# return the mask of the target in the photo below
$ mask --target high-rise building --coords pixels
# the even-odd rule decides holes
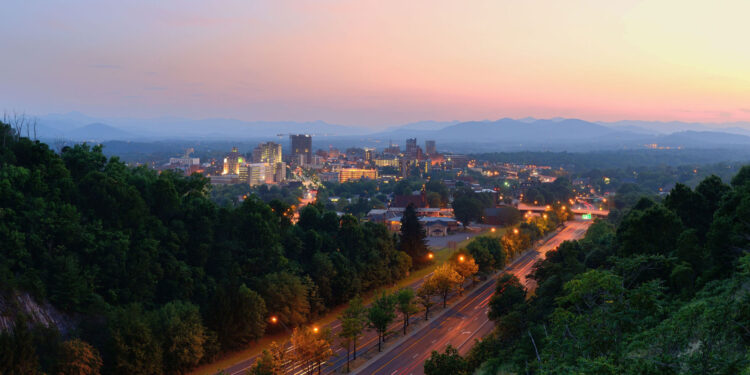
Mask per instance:
[[[226,155],[223,161],[223,167],[222,174],[225,175],[229,174],[232,175],[239,175],[239,166],[245,162],[244,158],[239,152],[237,147],[233,147],[231,152]]]
[[[311,137],[312,136],[305,134],[290,135],[291,151],[291,160],[295,161],[300,160],[304,160],[304,164],[310,164],[312,160],[312,148]],[[299,154],[303,156],[303,158],[299,158]]]
[[[425,143],[425,151],[427,155],[433,155],[437,154],[436,149],[436,142],[433,140],[426,140]]]
[[[418,147],[417,144],[417,139],[415,138],[410,138],[406,140],[406,145],[405,154],[408,156],[416,156]]]
[[[253,163],[267,163],[273,165],[277,163],[282,161],[282,145],[274,142],[260,143],[253,151]]]
[[[283,162],[279,162],[274,165],[274,174],[273,181],[277,183],[278,183],[282,182],[286,180],[286,164]]]
[[[375,149],[373,148],[365,148],[364,160],[368,163],[372,163],[374,155]]]
[[[252,186],[260,185],[268,183],[268,165],[264,163],[249,163],[242,165],[239,169],[239,173],[240,181],[245,182]]]

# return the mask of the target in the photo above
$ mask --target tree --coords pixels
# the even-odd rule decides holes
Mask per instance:
[[[428,192],[425,196],[425,198],[429,207],[442,207],[442,203],[440,194],[436,192]]]
[[[307,371],[311,370],[315,347],[313,332],[309,327],[294,327],[290,340],[293,349],[292,354],[293,361],[296,362],[299,367]]]
[[[97,350],[89,344],[79,339],[72,339],[61,344],[60,346],[56,368],[57,373],[61,375],[99,375],[102,365],[102,360]]]
[[[211,329],[217,332],[222,348],[226,350],[236,348],[261,338],[265,332],[267,311],[265,302],[260,295],[243,284],[235,289],[230,287],[228,294],[223,287],[218,289],[211,305],[211,309],[207,320]]]
[[[333,354],[330,347],[331,343],[331,337],[329,329],[320,330],[316,328],[304,327],[298,327],[293,330],[291,338],[292,347],[294,348],[293,352],[293,359],[304,369],[311,374],[317,366],[319,373],[321,363]]]
[[[333,340],[330,329],[326,328],[316,332],[314,329],[315,338],[313,350],[313,361],[317,366],[318,370],[318,374],[320,375],[322,371],[322,363],[332,356],[333,354],[331,347]]]
[[[443,308],[446,308],[447,302],[448,294],[464,281],[462,277],[454,269],[451,265],[446,263],[438,267],[433,273],[430,279],[434,286],[436,291],[441,297],[443,301]]]
[[[505,254],[499,240],[491,237],[480,236],[475,238],[468,244],[466,248],[479,266],[479,271],[486,274],[492,272],[492,270],[504,267],[505,259]]]
[[[297,326],[306,323],[310,315],[311,309],[309,297],[310,295],[310,289],[309,285],[305,284],[301,278],[288,272],[279,272],[267,275],[264,282],[265,287],[263,291],[264,299],[267,303],[269,311],[277,315],[280,320],[289,325]]]
[[[524,302],[526,297],[526,290],[515,275],[504,273],[498,279],[495,291],[489,302],[490,310],[488,317],[491,319],[496,320],[502,316],[510,312],[515,306]]]
[[[431,178],[425,185],[425,190],[427,193],[427,198],[429,202],[430,197],[436,195],[433,199],[437,202],[431,202],[429,207],[442,207],[449,202],[450,194],[448,187],[439,179]],[[434,206],[433,203],[438,203]]]
[[[14,322],[12,332],[4,331],[0,332],[0,374],[34,374],[38,371],[39,363],[39,359],[34,347],[32,332],[29,330],[27,318],[23,314],[19,314]]]
[[[395,318],[395,306],[396,302],[394,297],[383,291],[380,296],[376,299],[368,310],[367,316],[370,327],[376,330],[378,334],[378,350],[380,353],[382,343],[384,342],[388,327]]]
[[[465,360],[459,355],[458,350],[449,344],[446,348],[444,353],[442,354],[436,351],[432,351],[430,358],[427,359],[424,364],[424,371],[425,375],[468,375],[467,364]]]
[[[668,254],[674,250],[678,238],[684,229],[679,217],[673,212],[662,205],[657,204],[643,210],[632,210],[624,219],[617,230],[617,240],[621,245],[618,252],[622,255],[643,254]]]
[[[367,320],[366,315],[368,310],[363,306],[362,299],[358,296],[350,301],[348,306],[339,318],[341,322],[342,329],[339,335],[342,339],[342,345],[347,349],[347,372],[349,372],[349,362],[350,352],[353,346],[353,359],[356,359],[357,341],[366,326]]]
[[[417,289],[417,299],[420,305],[422,305],[425,309],[425,321],[429,320],[429,313],[430,309],[434,304],[432,297],[437,293],[434,281],[430,277],[430,279],[424,281],[422,285]]]
[[[402,288],[395,294],[396,304],[397,308],[401,313],[403,317],[403,330],[405,336],[406,334],[410,315],[417,312],[417,308],[415,304],[415,295],[413,289],[409,288]]]
[[[183,373],[198,365],[204,356],[204,344],[207,338],[197,306],[181,301],[174,301],[162,306],[155,314],[154,331],[160,338],[164,357],[163,361],[165,368],[176,373]]]
[[[466,250],[462,250],[453,254],[450,260],[454,270],[460,275],[462,279],[472,279],[472,285],[476,285],[476,275],[479,269],[479,267],[474,260],[472,256],[468,254]],[[459,284],[459,290],[462,291],[463,287]]]
[[[465,194],[454,199],[452,205],[454,210],[454,214],[457,219],[462,222],[463,226],[466,227],[472,221],[477,221],[481,219],[483,207],[482,202],[471,195]]]
[[[275,342],[272,342],[270,350],[264,349],[261,354],[246,375],[281,375],[284,373],[283,364],[283,349],[279,348]],[[277,350],[273,350],[275,346]]]
[[[413,204],[409,204],[406,208],[402,217],[401,222],[399,248],[411,257],[413,266],[419,266],[429,262],[428,256],[429,250],[426,243],[426,234],[424,229],[418,219],[415,208]]]
[[[129,374],[144,375],[163,374],[163,357],[161,347],[152,332],[140,307],[135,305],[116,310],[110,319],[110,331],[112,356],[111,373],[125,375]]]

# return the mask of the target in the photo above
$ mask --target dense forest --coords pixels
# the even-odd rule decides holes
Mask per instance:
[[[490,318],[497,323],[493,333],[474,346],[466,357],[462,357],[451,347],[443,353],[434,352],[425,365],[427,374],[638,374],[750,374],[750,254],[750,166],[745,166],[727,185],[715,176],[706,178],[693,189],[679,183],[660,203],[644,197],[625,210],[623,215],[593,224],[583,240],[564,243],[535,266],[531,276],[539,287],[527,291],[514,276],[501,276],[490,304]]]
[[[198,175],[186,176],[170,171],[158,173],[145,167],[129,168],[115,157],[106,158],[100,146],[77,145],[54,152],[45,144],[25,138],[6,125],[0,124],[0,298],[10,309],[19,295],[28,294],[41,304],[48,301],[75,325],[59,330],[32,323],[17,307],[14,328],[0,333],[0,374],[72,373],[72,368],[115,374],[148,374],[181,373],[222,353],[242,347],[261,337],[267,329],[280,329],[266,325],[271,314],[290,327],[306,323],[319,314],[366,291],[392,283],[405,276],[412,266],[408,241],[401,241],[382,225],[361,222],[349,215],[340,217],[316,204],[302,208],[298,223],[292,225],[290,205],[277,199],[266,203],[252,195],[236,206],[215,204],[211,199],[209,180]]]

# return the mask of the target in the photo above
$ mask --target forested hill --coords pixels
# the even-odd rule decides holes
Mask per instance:
[[[424,369],[433,369],[440,363],[442,371],[427,371],[428,375],[447,374],[675,374],[750,374],[750,248],[750,167],[744,166],[728,186],[715,176],[705,179],[693,190],[679,183],[661,203],[643,198],[616,223],[601,221],[593,224],[583,240],[565,243],[535,266],[533,276],[539,286],[533,293],[525,291],[516,278],[502,278],[490,303],[490,316],[497,324],[495,330],[462,359],[453,349],[441,354],[433,353]]]
[[[329,307],[347,301],[358,293],[392,283],[406,274],[412,264],[410,256],[397,248],[397,242],[384,226],[359,222],[352,216],[339,217],[316,206],[305,207],[296,226],[289,221],[290,208],[278,200],[267,204],[250,198],[237,208],[220,207],[210,201],[208,180],[197,175],[186,177],[170,172],[157,173],[144,167],[130,169],[116,158],[106,159],[101,148],[78,145],[56,154],[45,144],[20,137],[9,126],[0,124],[0,289],[5,300],[12,300],[18,292],[30,293],[36,301],[48,301],[76,323],[75,328],[62,332],[36,325],[17,310],[1,311],[17,320],[14,329],[0,333],[0,373],[66,373],[73,364],[113,374],[147,374],[180,373],[217,356],[220,352],[242,347],[264,335],[271,313],[288,327],[306,323]]]

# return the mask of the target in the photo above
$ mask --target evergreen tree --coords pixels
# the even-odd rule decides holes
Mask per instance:
[[[413,204],[409,204],[404,211],[401,221],[399,249],[411,257],[412,265],[416,267],[423,265],[429,262],[428,256],[429,250],[426,241],[426,233],[420,222]]]

